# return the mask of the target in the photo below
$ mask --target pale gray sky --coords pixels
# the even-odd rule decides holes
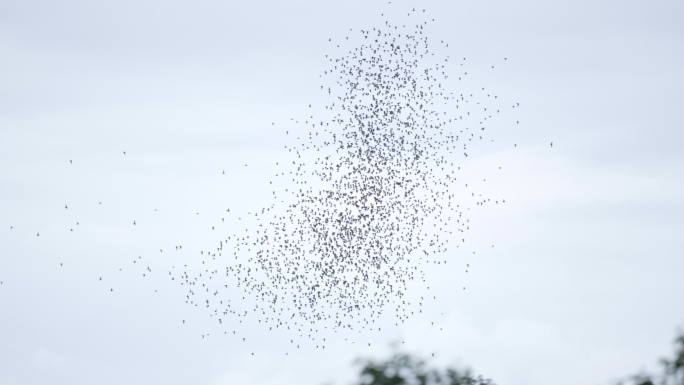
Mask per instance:
[[[473,175],[492,165],[504,164],[504,171],[485,188],[509,200],[505,207],[473,213],[472,257],[454,250],[452,269],[428,272],[440,300],[405,326],[358,337],[373,347],[333,337],[325,353],[306,347],[285,357],[287,335],[267,334],[257,325],[239,325],[248,342],[225,336],[199,337],[214,324],[183,303],[183,292],[164,277],[164,266],[181,258],[157,252],[182,242],[187,249],[200,249],[216,241],[207,230],[225,207],[246,211],[260,206],[270,193],[263,188],[274,160],[282,158],[282,135],[272,132],[271,122],[303,114],[308,103],[319,101],[318,74],[323,68],[328,38],[377,23],[384,2],[354,1],[231,2],[225,1],[0,1],[0,288],[0,385],[57,384],[344,384],[353,374],[353,357],[386,354],[390,341],[406,339],[406,350],[427,355],[434,352],[436,364],[465,363],[503,385],[599,385],[653,364],[658,356],[668,352],[675,328],[684,322],[684,228],[683,177],[684,4],[680,1],[393,1],[394,9],[426,8],[436,19],[432,39],[447,39],[452,57],[467,56],[477,81],[520,103],[520,130],[499,133],[503,140],[519,142],[518,150],[499,148],[470,161]],[[130,259],[141,254],[160,273],[144,280]],[[486,69],[506,56],[509,62],[494,72]],[[429,325],[434,318],[445,328],[442,333]],[[461,271],[465,262],[474,266],[467,277]]]

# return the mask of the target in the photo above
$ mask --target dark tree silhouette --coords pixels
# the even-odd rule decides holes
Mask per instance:
[[[424,361],[404,353],[396,353],[387,360],[383,361],[366,360],[362,362],[362,366],[359,376],[358,385],[495,385],[491,380],[482,378],[481,376],[474,376],[469,369],[462,369],[446,368],[442,369],[430,367]]]
[[[684,385],[684,330],[681,330],[679,334],[674,340],[675,350],[673,359],[663,357],[660,361],[661,373],[657,374],[647,373],[640,373],[632,376],[625,381],[619,382],[618,385]]]
[[[356,384],[361,385],[496,385],[492,380],[473,375],[469,369],[437,368],[428,366],[425,361],[405,353],[395,353],[389,359],[380,361],[372,360],[360,360],[362,366]],[[624,380],[617,383],[617,385],[684,385],[684,329],[682,329],[674,340],[675,350],[672,358],[663,358],[659,361],[661,371],[656,374],[643,372],[631,376]]]

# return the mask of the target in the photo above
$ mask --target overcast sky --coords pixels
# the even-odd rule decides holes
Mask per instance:
[[[435,365],[464,364],[504,385],[600,385],[654,364],[658,356],[669,352],[676,327],[684,322],[684,179],[684,114],[684,2],[673,1],[393,1],[392,10],[403,12],[416,5],[435,17],[432,38],[450,42],[446,55],[467,57],[476,80],[520,104],[518,131],[500,133],[503,142],[519,144],[482,153],[468,165],[475,175],[493,165],[505,166],[485,189],[508,200],[507,206],[473,212],[473,231],[467,250],[452,251],[450,268],[427,272],[439,300],[404,326],[356,337],[355,344],[333,335],[325,352],[304,345],[299,351],[288,350],[287,335],[269,334],[257,325],[237,325],[246,342],[222,335],[200,336],[215,329],[213,321],[183,303],[184,293],[164,276],[166,266],[192,257],[166,256],[176,243],[192,251],[210,247],[216,239],[208,229],[227,207],[240,212],[261,206],[270,193],[264,187],[275,160],[283,158],[282,135],[270,125],[305,113],[307,104],[320,100],[318,73],[324,69],[329,37],[342,38],[348,31],[379,24],[384,2],[360,1],[66,1],[0,0],[0,282],[0,385],[55,384],[345,384],[354,376],[354,357],[386,355],[391,342],[405,340],[404,350],[434,356]],[[139,254],[160,273],[145,278],[131,260]],[[465,262],[473,266],[468,276],[462,273]],[[443,330],[430,326],[435,319]]]

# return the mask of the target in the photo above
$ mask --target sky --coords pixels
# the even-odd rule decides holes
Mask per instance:
[[[676,328],[684,323],[684,243],[683,116],[680,109],[684,102],[684,4],[680,1],[392,1],[391,13],[422,7],[435,18],[431,38],[450,42],[443,54],[467,58],[475,82],[519,104],[520,128],[496,132],[503,144],[470,159],[467,166],[474,178],[486,174],[492,181],[481,188],[507,200],[506,206],[474,212],[468,250],[453,250],[449,268],[427,269],[430,283],[439,300],[426,306],[425,313],[398,327],[352,337],[332,334],[325,352],[309,346],[289,351],[286,334],[268,334],[256,324],[236,325],[246,340],[217,334],[212,320],[183,303],[185,293],[164,277],[166,265],[197,257],[173,255],[168,251],[181,241],[186,249],[199,250],[216,240],[208,229],[227,207],[240,213],[260,207],[269,195],[265,185],[287,139],[270,124],[307,113],[307,104],[319,102],[318,77],[330,48],[328,40],[378,23],[387,3],[368,1],[111,1],[0,1],[0,355],[0,385],[57,384],[345,384],[354,378],[356,357],[385,357],[399,340],[401,349],[428,357],[436,365],[464,365],[504,385],[603,385],[639,370],[653,368],[659,356],[669,353]],[[141,267],[130,262],[139,254],[159,273],[143,278]],[[486,172],[499,164],[505,172]]]

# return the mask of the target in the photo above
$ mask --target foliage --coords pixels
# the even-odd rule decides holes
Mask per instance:
[[[625,382],[620,382],[619,385],[684,385],[684,331],[681,331],[679,336],[674,340],[675,348],[674,359],[664,358],[660,359],[661,374],[654,374],[642,373],[632,376]]]
[[[359,374],[358,385],[495,385],[492,380],[473,375],[471,371],[467,369],[446,368],[442,369],[430,367],[424,361],[404,353],[396,353],[386,360],[379,361],[369,360],[362,361],[362,367]],[[675,349],[673,358],[663,358],[659,361],[661,370],[658,374],[648,373],[641,373],[631,376],[625,380],[618,383],[618,385],[684,385],[684,330],[682,330],[674,341]]]
[[[469,369],[459,370],[451,368],[440,369],[428,367],[424,361],[403,353],[397,353],[387,360],[378,362],[370,360],[363,362],[363,366],[360,372],[359,385],[495,385],[491,380],[472,375]]]

